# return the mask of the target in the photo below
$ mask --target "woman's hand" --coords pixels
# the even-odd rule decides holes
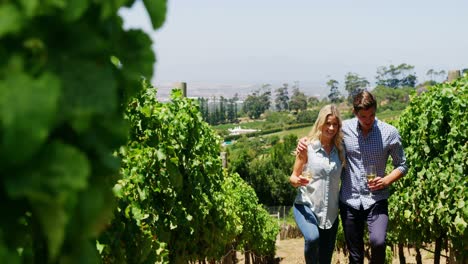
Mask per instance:
[[[304,144],[305,147],[304,150],[299,150],[302,152],[297,152],[293,169],[293,171],[290,177],[290,182],[293,187],[306,186],[309,182],[309,180],[301,175],[305,164],[306,164],[308,160],[307,153],[307,144],[305,143]],[[303,138],[306,143],[307,139]]]
[[[306,178],[301,175],[297,176],[293,174],[292,176],[291,174],[290,181],[291,185],[296,188],[297,187],[301,186],[305,186],[309,184],[310,180]]]

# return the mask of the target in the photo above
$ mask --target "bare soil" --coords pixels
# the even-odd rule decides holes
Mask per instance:
[[[280,264],[304,264],[303,250],[304,244],[303,238],[295,238],[297,239],[277,240],[277,256],[281,258]],[[413,249],[404,249],[406,262],[408,264],[416,263],[416,251]],[[422,261],[425,264],[434,263],[434,254],[430,251],[421,249]],[[332,262],[336,264],[339,263],[345,264],[348,263],[348,259],[343,252],[339,252],[335,251]],[[392,264],[399,264],[398,254],[399,253],[395,252],[393,257]],[[442,252],[440,263],[446,263],[446,252]],[[368,259],[365,259],[364,263],[368,263]]]
[[[303,253],[304,242],[302,238],[294,238],[296,239],[277,240],[276,245],[276,256],[280,259],[279,263],[284,264],[305,264]],[[434,255],[431,247],[427,249],[421,249],[422,261],[423,264],[430,264],[434,263]],[[347,257],[343,252],[339,252],[335,251],[333,258],[332,263],[337,264],[345,264],[349,263]],[[405,258],[407,264],[416,264],[416,253],[414,249],[405,249]],[[392,264],[399,264],[398,254],[399,253],[395,252],[393,257]],[[447,258],[445,257],[447,256],[446,252],[442,252],[440,263],[446,263]],[[240,264],[244,263],[243,254],[238,253],[237,255]],[[369,260],[365,259],[364,263],[367,264]]]

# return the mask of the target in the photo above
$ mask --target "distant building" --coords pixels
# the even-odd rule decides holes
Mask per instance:
[[[230,133],[230,135],[237,135],[250,133],[258,131],[259,130],[253,129],[243,129],[239,126],[232,128],[228,129],[228,130]]]

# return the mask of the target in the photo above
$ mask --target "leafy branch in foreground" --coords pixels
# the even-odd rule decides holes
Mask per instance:
[[[119,161],[111,153],[127,141],[127,127],[123,119],[123,103],[140,89],[140,76],[152,76],[155,59],[151,46],[151,39],[140,30],[124,31],[121,18],[116,14],[119,8],[134,1],[24,1],[1,1],[0,8],[0,193],[2,216],[0,222],[0,263],[98,263],[99,257],[95,243],[96,236],[105,228],[114,208],[114,199],[112,187],[118,177]],[[165,1],[144,1],[150,12],[155,26],[159,27],[165,19]]]

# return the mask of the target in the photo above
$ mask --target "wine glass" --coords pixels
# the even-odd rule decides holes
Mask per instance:
[[[308,179],[309,183],[312,179],[313,175],[313,171],[309,168],[308,168],[307,164],[303,166],[302,176]]]
[[[376,167],[374,165],[370,165],[366,167],[366,174],[368,186],[369,186],[369,182],[374,180],[376,176]],[[372,197],[372,193],[371,191],[371,195]]]

